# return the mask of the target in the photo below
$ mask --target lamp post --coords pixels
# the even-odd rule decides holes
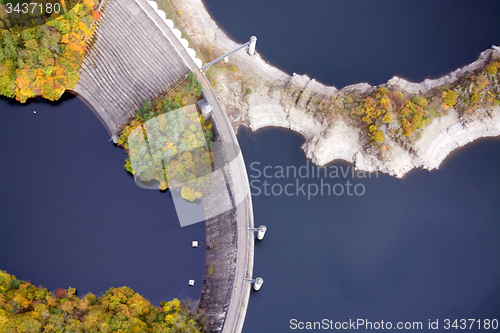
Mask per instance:
[[[257,237],[258,240],[262,240],[264,237],[267,230],[267,227],[264,225],[262,225],[258,228],[248,228],[249,231],[256,231],[258,232]]]
[[[251,36],[250,41],[249,47],[248,51],[249,55],[253,55],[255,54],[255,50],[257,38],[256,36]]]
[[[264,281],[261,277],[257,277],[256,279],[245,279],[245,281],[249,282],[254,283],[254,287],[253,285],[254,290],[259,291]]]

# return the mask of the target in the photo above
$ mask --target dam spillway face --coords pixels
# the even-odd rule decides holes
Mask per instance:
[[[159,17],[154,17],[155,13],[148,13],[145,8],[151,11],[151,5],[145,0],[108,0],[103,8],[102,17],[99,22],[92,43],[87,52],[80,71],[80,79],[74,90],[94,111],[103,123],[110,134],[116,134],[134,115],[145,100],[156,98],[188,73],[189,68],[163,31],[171,28]],[[159,22],[164,25],[159,29]]]

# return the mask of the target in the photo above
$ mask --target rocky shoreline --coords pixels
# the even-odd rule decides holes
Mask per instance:
[[[370,147],[360,128],[347,117],[337,114],[325,116],[322,111],[328,102],[333,108],[346,95],[366,96],[378,88],[365,83],[361,83],[338,89],[324,85],[304,75],[289,75],[266,63],[259,55],[250,56],[245,52],[241,51],[231,56],[229,64],[237,68],[237,73],[215,69],[211,75],[216,83],[214,88],[236,131],[240,125],[247,125],[254,131],[264,127],[272,126],[288,128],[303,135],[306,141],[302,147],[307,157],[316,164],[323,165],[338,159],[354,163],[356,169],[368,171],[380,171],[400,178],[414,168],[437,169],[450,152],[479,138],[496,136],[500,136],[500,106],[480,107],[471,114],[461,114],[451,107],[442,117],[437,117],[421,131],[420,138],[409,144],[393,144],[390,150],[381,151]],[[209,60],[235,49],[238,45],[224,34],[210,17],[201,0],[170,0],[172,7],[183,14],[178,17],[184,29],[199,49],[208,53]],[[440,87],[446,87],[456,83],[464,77],[483,67],[491,59],[500,59],[500,48],[494,46],[482,53],[476,61],[440,78],[416,83],[409,82],[401,78],[394,77],[380,87],[399,91],[407,95],[426,94]],[[251,95],[246,93],[247,89],[252,89]]]

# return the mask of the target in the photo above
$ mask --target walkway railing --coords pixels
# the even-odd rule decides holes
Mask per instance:
[[[204,70],[210,66],[222,60],[232,54],[244,48],[252,43],[252,41],[249,41],[236,49],[214,60],[205,65],[200,68],[202,70]]]

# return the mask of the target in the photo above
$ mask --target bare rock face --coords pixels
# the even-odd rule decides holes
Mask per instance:
[[[497,46],[492,46],[492,49],[485,50],[480,55],[477,60],[470,64],[456,70],[444,76],[437,79],[427,79],[420,83],[416,83],[410,82],[402,78],[395,76],[388,81],[385,86],[390,89],[408,93],[411,94],[427,94],[438,87],[443,87],[448,86],[457,82],[463,77],[483,67],[491,57],[500,57],[500,50]]]
[[[349,126],[344,121],[339,120],[326,129],[316,134],[312,139],[307,141],[303,146],[306,156],[318,165],[324,165],[335,159],[340,159],[351,162],[355,160],[355,156],[357,152],[363,150],[363,148],[360,143],[360,133]]]
[[[453,109],[448,109],[448,115],[436,119],[422,131],[421,138],[410,145],[393,144],[390,150],[382,151],[370,148],[362,131],[346,117],[327,117],[321,113],[325,102],[332,108],[344,97],[350,95],[365,97],[378,88],[365,83],[360,83],[344,87],[340,90],[324,85],[305,75],[289,75],[268,64],[257,54],[251,56],[243,50],[230,56],[230,64],[239,70],[235,75],[223,71],[213,76],[218,83],[214,88],[231,120],[236,131],[240,125],[246,125],[254,131],[264,127],[272,126],[288,128],[303,135],[306,140],[302,147],[307,157],[316,164],[323,165],[335,160],[340,159],[353,163],[357,169],[371,172],[379,171],[398,177],[402,177],[413,168],[436,169],[451,151],[481,137],[500,136],[500,107],[483,108],[476,110],[474,114],[461,116]],[[173,7],[182,11],[181,21],[183,21],[185,30],[200,49],[210,49],[219,56],[232,50],[238,46],[221,31],[210,17],[201,0],[171,0]],[[381,86],[392,90],[396,90],[408,95],[427,94],[440,87],[446,87],[456,83],[465,76],[483,67],[491,59],[500,59],[500,48],[495,45],[491,48],[482,52],[477,60],[438,79],[427,79],[420,83],[414,83],[395,76]],[[246,88],[251,88],[252,94],[245,94]]]
[[[347,86],[341,89],[341,92],[345,94],[350,94],[362,96],[367,95],[373,92],[376,88],[367,83],[357,83],[359,84],[355,84]]]
[[[493,110],[480,109],[473,115],[461,121],[455,111],[446,116],[436,120],[432,123],[424,130],[424,134],[420,140],[416,142],[414,149],[415,153],[418,158],[418,164],[427,170],[437,169],[443,160],[455,149],[465,145],[479,138],[486,137],[496,136],[500,135],[500,111],[498,107]]]

